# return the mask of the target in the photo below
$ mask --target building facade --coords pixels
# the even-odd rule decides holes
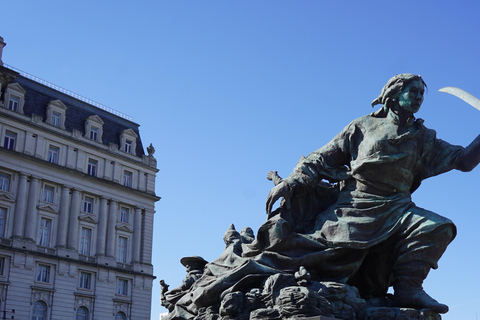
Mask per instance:
[[[153,147],[147,148],[148,154],[144,153],[137,124],[122,116],[102,109],[50,85],[33,80],[1,62],[1,52],[5,44],[0,37],[0,305],[0,318],[9,319],[61,320],[70,319],[93,320],[116,319],[150,320],[153,268],[151,263],[154,205],[159,199],[155,193],[156,162]]]

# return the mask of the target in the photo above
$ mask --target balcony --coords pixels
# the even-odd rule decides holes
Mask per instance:
[[[10,239],[4,238],[0,238],[0,245],[9,246],[13,245],[12,244],[12,240]]]
[[[79,260],[85,261],[90,263],[94,263],[96,262],[96,258],[92,256],[84,255],[80,254],[79,256]]]
[[[133,266],[129,264],[118,262],[117,263],[117,267],[122,269],[129,270],[133,270]]]
[[[40,252],[52,255],[55,255],[56,254],[56,250],[53,248],[45,247],[41,246],[37,246],[37,252]]]

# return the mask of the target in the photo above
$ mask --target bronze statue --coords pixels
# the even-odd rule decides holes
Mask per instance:
[[[235,259],[222,259],[223,263],[233,261],[215,276],[216,285],[212,286],[212,274],[200,278],[192,287],[188,310],[193,318],[199,309],[219,304],[227,293],[238,291],[245,293],[254,287],[265,290],[265,283],[274,283],[272,291],[312,293],[314,306],[310,309],[338,315],[345,311],[329,309],[328,303],[319,307],[318,289],[328,283],[336,283],[333,287],[348,291],[353,298],[355,313],[341,316],[347,319],[361,319],[365,300],[368,305],[432,310],[435,313],[447,313],[448,307],[429,296],[421,287],[431,268],[436,269],[438,261],[456,234],[456,228],[450,220],[433,212],[418,207],[411,201],[411,195],[425,179],[452,170],[471,171],[480,161],[480,135],[467,147],[455,146],[437,138],[435,131],[425,127],[423,119],[416,119],[414,115],[421,107],[426,86],[421,76],[412,74],[399,74],[389,80],[371,106],[382,104],[380,110],[353,121],[326,145],[300,160],[291,174],[283,180],[276,172],[270,172],[267,177],[276,184],[267,197],[266,208],[268,219],[260,228],[256,239],[250,244],[242,243],[242,249],[235,252]],[[273,204],[283,197],[280,207],[272,212]],[[394,298],[388,296],[387,290],[392,285],[394,289]],[[293,274],[309,277],[297,282]],[[270,311],[259,311],[266,320]],[[270,308],[277,303],[283,303],[281,299],[270,303]]]

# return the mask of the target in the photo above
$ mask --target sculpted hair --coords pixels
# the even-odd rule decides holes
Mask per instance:
[[[403,74],[399,74],[391,78],[383,88],[380,95],[371,103],[372,107],[379,104],[382,104],[385,110],[384,111],[390,107],[390,103],[398,93],[402,92],[411,82],[417,80],[422,82],[427,90],[427,86],[426,84],[420,75],[416,75],[408,73]]]

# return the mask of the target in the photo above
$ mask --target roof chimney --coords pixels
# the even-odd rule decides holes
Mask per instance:
[[[5,43],[3,38],[0,35],[0,66],[4,66],[3,65],[2,57],[3,49],[6,45],[6,43]]]

